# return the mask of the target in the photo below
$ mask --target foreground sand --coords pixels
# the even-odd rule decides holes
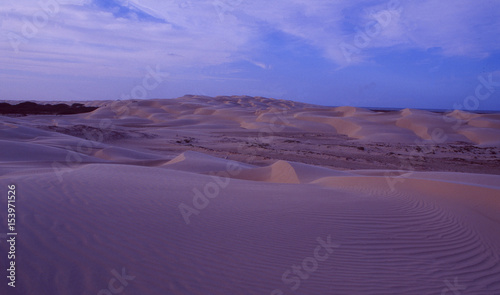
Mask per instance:
[[[223,97],[213,98],[188,96],[181,99],[87,103],[102,107],[91,113],[67,116],[0,117],[0,184],[2,188],[1,233],[6,232],[7,185],[15,184],[17,193],[16,289],[8,287],[5,275],[0,276],[0,294],[376,294],[500,294],[500,115],[457,112],[442,114],[416,110],[377,112],[351,107],[329,108],[271,99],[243,97]],[[0,246],[3,268],[8,248],[4,233]]]

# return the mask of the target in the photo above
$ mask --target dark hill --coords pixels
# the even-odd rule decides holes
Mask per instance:
[[[61,103],[52,105],[50,104],[39,104],[32,102],[24,102],[16,105],[12,105],[8,103],[0,103],[0,114],[7,115],[23,115],[21,116],[30,115],[67,115],[72,114],[85,113],[93,111],[99,107],[87,107],[80,103],[74,103],[71,105]]]

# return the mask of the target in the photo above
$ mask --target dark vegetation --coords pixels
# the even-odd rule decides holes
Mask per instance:
[[[62,103],[53,105],[49,104],[39,104],[32,102],[24,102],[16,105],[12,105],[8,103],[0,103],[0,114],[5,115],[19,115],[23,116],[30,115],[63,115],[84,113],[91,112],[99,107],[87,107],[80,103],[74,103],[71,105],[64,104]]]

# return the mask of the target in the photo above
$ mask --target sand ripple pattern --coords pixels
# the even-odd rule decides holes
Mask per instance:
[[[124,268],[136,277],[123,294],[268,294],[276,288],[294,294],[281,280],[283,272],[312,254],[317,243],[316,238],[330,236],[340,246],[307,280],[303,280],[296,294],[440,294],[456,277],[460,286],[466,286],[462,294],[499,294],[500,266],[498,256],[500,245],[496,239],[485,236],[480,227],[489,224],[491,232],[498,233],[498,225],[473,211],[462,211],[441,200],[422,195],[419,191],[403,186],[392,193],[386,186],[382,177],[351,176],[343,175],[321,178],[311,184],[273,183],[263,181],[231,179],[230,183],[187,227],[176,208],[180,202],[189,203],[193,197],[192,189],[211,181],[210,176],[184,171],[127,165],[90,164],[68,173],[65,182],[57,185],[57,178],[51,173],[41,173],[35,176],[18,175],[1,181],[23,182],[18,191],[23,198],[19,230],[23,238],[19,244],[20,278],[34,278],[30,280],[20,279],[19,294],[95,294],[107,285],[111,270]]]

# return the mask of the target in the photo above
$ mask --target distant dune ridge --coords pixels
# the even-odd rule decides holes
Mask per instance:
[[[9,184],[16,184],[17,200],[16,289],[8,287],[6,275],[0,276],[0,294],[112,294],[115,286],[125,294],[500,294],[500,114],[475,114],[459,111],[440,113],[420,110],[378,111],[352,107],[327,107],[259,97],[236,96],[228,97],[185,96],[177,99],[77,102],[98,108],[90,112],[70,115],[29,115],[21,117],[0,116],[0,182],[5,193]],[[7,203],[2,197],[1,219],[6,225]],[[8,252],[7,243],[1,241],[0,256]]]
[[[275,123],[290,131],[317,131],[333,132],[357,139],[364,139],[368,141],[385,141],[412,142],[416,139],[433,140],[432,132],[436,129],[442,129],[446,134],[446,142],[465,142],[481,145],[500,146],[500,136],[498,132],[500,125],[500,114],[476,114],[456,111],[445,114],[445,119],[441,114],[422,110],[404,109],[400,111],[379,112],[366,109],[351,107],[325,107],[296,102],[258,97],[235,96],[231,97],[222,97],[186,96],[178,99],[164,100],[125,101],[121,103],[104,102],[101,108],[87,116],[87,119],[98,118],[103,114],[110,114],[119,115],[119,119],[128,119],[135,118],[139,124],[170,126],[177,125],[184,128],[204,128],[223,129],[236,124],[245,129],[257,129],[275,118],[275,113],[281,113],[286,120],[274,119]],[[486,133],[490,136],[480,136]]]

